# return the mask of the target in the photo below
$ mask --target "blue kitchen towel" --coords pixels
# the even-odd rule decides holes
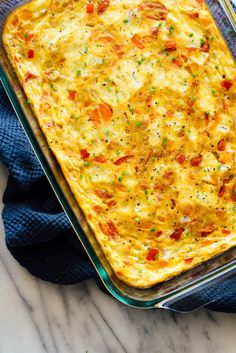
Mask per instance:
[[[44,280],[60,284],[73,284],[92,277],[99,278],[82,247],[58,201],[53,192],[37,160],[6,95],[0,83],[0,158],[9,171],[9,176],[6,190],[3,197],[4,208],[2,213],[5,229],[7,247],[16,260],[22,265],[28,269],[30,273]],[[193,300],[206,301],[212,301],[216,292],[220,293],[220,298],[206,307],[215,310],[236,313],[236,277],[220,285],[213,291],[206,291]],[[181,303],[178,310],[186,310],[187,303]],[[17,0],[11,0],[7,4],[17,3]],[[1,13],[1,2],[0,4],[0,15]]]

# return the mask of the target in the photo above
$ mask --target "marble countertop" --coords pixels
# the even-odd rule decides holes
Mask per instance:
[[[202,309],[190,314],[177,314],[160,310],[142,310],[129,308],[104,294],[97,287],[93,280],[87,281],[79,285],[69,286],[60,286],[47,283],[33,277],[14,260],[6,248],[4,240],[4,230],[1,220],[0,227],[1,234],[0,242],[0,353],[132,353],[231,353],[235,353],[236,339],[235,331],[236,321],[236,315],[215,313]],[[0,164],[0,198],[6,185],[7,172]],[[2,208],[2,203],[0,203],[0,211]]]

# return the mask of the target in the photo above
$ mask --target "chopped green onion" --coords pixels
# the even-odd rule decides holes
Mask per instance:
[[[139,66],[142,65],[142,64],[145,60],[146,59],[142,57],[141,59],[137,60],[137,63]]]
[[[174,30],[174,26],[172,24],[169,28],[169,33],[170,35],[173,34]]]
[[[168,141],[168,140],[165,136],[162,141],[162,145],[166,145]]]
[[[204,45],[205,41],[202,37],[200,40],[200,45]]]
[[[82,54],[87,54],[88,51],[88,47],[87,46],[82,49]]]

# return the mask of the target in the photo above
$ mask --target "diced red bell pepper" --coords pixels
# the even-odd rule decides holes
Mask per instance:
[[[229,80],[226,79],[224,80],[219,84],[227,91],[229,91],[232,86],[233,86],[233,82]]]
[[[87,14],[92,14],[94,11],[94,3],[88,3],[86,6],[86,10]]]
[[[178,67],[178,68],[183,66],[184,62],[184,60],[182,56],[178,56],[174,58],[173,57],[172,61],[175,66]]]
[[[177,160],[179,164],[183,164],[184,163],[186,159],[185,155],[181,154],[177,156]]]
[[[115,204],[117,204],[115,200],[112,200],[108,202],[107,205],[107,206],[111,208],[115,206],[117,205]]]
[[[174,199],[171,199],[171,209],[175,209],[177,203],[176,202]]]
[[[117,228],[113,222],[114,221],[109,220],[108,222],[104,223],[99,223],[100,228],[104,234],[108,236],[109,237],[114,239],[117,234],[118,236],[118,232]]]
[[[110,199],[112,198],[112,194],[111,196],[107,191],[101,190],[94,190],[94,192],[96,195],[97,196],[102,199]]]
[[[224,140],[222,139],[218,142],[217,147],[219,151],[225,151],[226,145]]]
[[[171,235],[171,238],[175,240],[176,241],[178,241],[181,237],[182,233],[184,232],[184,228],[178,228],[180,229],[176,229]]]
[[[211,234],[215,231],[216,227],[214,225],[212,226],[208,226],[201,231],[201,236],[204,237],[205,237]]]
[[[225,183],[223,183],[219,190],[218,197],[221,198],[222,198],[226,191],[226,187]]]
[[[100,155],[94,158],[94,160],[98,163],[106,163],[107,160],[106,159],[103,155]]]
[[[165,47],[166,51],[171,52],[171,51],[175,51],[177,49],[177,45],[175,41],[173,40],[167,40],[165,43]]]
[[[117,166],[122,165],[120,164],[124,163],[128,161],[128,159],[135,157],[132,155],[128,155],[124,156],[115,161],[114,164]]]
[[[25,79],[25,82],[29,81],[29,80],[37,78],[38,77],[34,74],[30,72],[27,72]]]
[[[74,90],[69,90],[69,92],[68,99],[72,101],[74,101],[76,96],[76,91]]]
[[[101,14],[105,12],[109,6],[110,5],[110,1],[108,0],[104,0],[100,2],[98,6],[98,14]]]
[[[206,41],[202,44],[201,45],[200,50],[205,53],[209,52],[210,46],[208,41]]]
[[[156,256],[159,252],[159,249],[155,249],[153,248],[151,249],[150,249],[146,257],[146,260],[149,261],[154,261],[156,260]]]
[[[229,235],[231,232],[231,230],[224,228],[223,230],[222,228],[222,233],[226,235]]]
[[[30,49],[28,52],[28,57],[29,59],[34,58],[34,50]]]
[[[90,154],[86,149],[81,149],[80,152],[81,158],[84,159],[85,159],[89,158]]]
[[[191,165],[193,166],[197,166],[195,167],[199,166],[202,160],[202,158],[200,155],[191,159]]]
[[[132,42],[137,48],[142,49],[144,48],[144,45],[141,38],[138,34],[134,34],[132,38],[131,39]]]
[[[166,7],[162,2],[158,1],[143,1],[138,7],[138,9],[141,13],[142,11],[143,16],[150,19],[158,21],[162,20],[166,20],[168,13],[168,11]]]

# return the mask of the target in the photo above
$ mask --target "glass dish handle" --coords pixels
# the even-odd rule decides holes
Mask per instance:
[[[211,280],[205,282],[205,284],[197,285],[189,291],[188,289],[185,290],[164,300],[154,306],[157,308],[167,309],[178,312],[190,312],[200,308],[208,304],[212,303],[223,296],[231,294],[234,292],[236,296],[236,276],[235,269],[231,271],[222,275],[218,276]]]

